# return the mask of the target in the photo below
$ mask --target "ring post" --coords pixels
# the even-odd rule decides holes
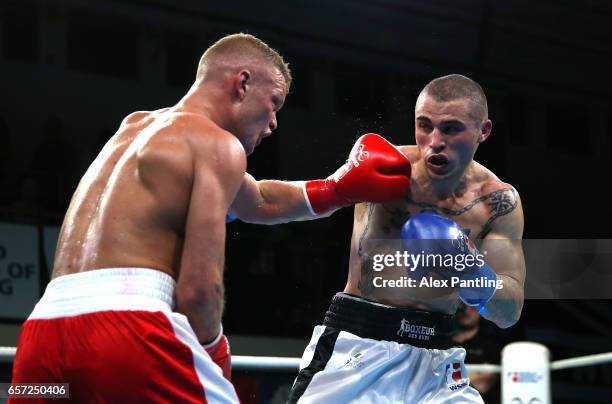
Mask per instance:
[[[502,370],[501,374],[502,390],[502,404],[551,404],[550,373],[550,353],[547,347],[539,343],[527,342],[516,342],[508,345],[502,350]]]

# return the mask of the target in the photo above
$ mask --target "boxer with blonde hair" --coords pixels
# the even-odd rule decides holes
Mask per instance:
[[[81,180],[70,203],[58,240],[51,283],[21,330],[13,371],[13,383],[70,383],[70,398],[77,402],[185,402],[238,403],[238,398],[230,380],[230,351],[221,326],[224,298],[223,276],[226,232],[227,212],[245,221],[270,224],[324,217],[339,208],[357,202],[391,200],[408,193],[410,162],[395,148],[376,134],[365,135],[357,142],[347,163],[329,179],[303,182],[257,181],[246,172],[247,156],[278,127],[277,114],[282,107],[292,79],[289,68],[280,55],[255,36],[235,33],[219,40],[202,55],[192,87],[176,105],[156,111],[135,112],[125,118],[115,135],[108,141]]]

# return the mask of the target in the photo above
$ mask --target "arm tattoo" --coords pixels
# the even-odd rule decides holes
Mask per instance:
[[[510,188],[493,192],[487,195],[491,195],[490,201],[487,203],[490,210],[490,216],[477,238],[480,239],[490,232],[493,221],[500,217],[508,214],[515,210],[518,204],[518,199],[516,191],[514,188]]]
[[[518,204],[518,197],[515,188],[505,188],[487,194],[473,200],[461,209],[455,210],[442,207],[430,203],[412,202],[411,203],[423,209],[422,211],[433,211],[437,213],[452,216],[458,216],[468,211],[480,202],[484,203],[488,206],[490,213],[489,219],[484,225],[482,230],[475,239],[482,239],[491,230],[492,224],[497,218],[508,214],[515,210]]]
[[[473,200],[461,209],[456,210],[440,207],[434,204],[410,201],[408,202],[421,208],[421,212],[433,212],[451,217],[460,215],[468,211],[481,202],[485,204],[489,210],[489,217],[481,231],[474,240],[482,239],[491,229],[493,222],[497,219],[510,213],[515,210],[518,205],[518,196],[516,192],[513,188],[505,188],[482,196]],[[373,284],[372,259],[364,247],[364,243],[370,239],[369,232],[374,209],[376,205],[372,203],[367,203],[367,213],[365,225],[362,233],[359,237],[357,253],[361,261],[361,274],[358,287],[366,297],[373,291]],[[391,233],[391,228],[400,228],[411,216],[410,212],[398,208],[391,210],[383,206],[390,215],[391,219],[389,225],[382,229],[387,235]],[[464,234],[469,235],[470,229],[464,229]]]
[[[374,211],[374,204],[368,202],[367,207],[368,209],[367,214],[366,223],[362,233],[359,238],[357,253],[361,260],[361,274],[358,287],[365,295],[367,295],[372,292],[373,286],[372,280],[373,276],[372,271],[371,259],[369,255],[365,253],[363,246],[364,241],[366,240],[370,225],[372,215]]]

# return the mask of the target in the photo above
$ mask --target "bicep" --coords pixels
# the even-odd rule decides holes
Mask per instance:
[[[230,207],[230,212],[239,218],[243,219],[249,215],[256,207],[262,203],[262,197],[257,182],[253,176],[245,172],[238,191]]]

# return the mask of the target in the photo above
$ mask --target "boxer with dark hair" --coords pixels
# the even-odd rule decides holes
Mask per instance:
[[[461,301],[478,308],[483,316],[503,328],[513,325],[519,318],[523,303],[525,264],[522,249],[523,215],[519,196],[515,189],[473,159],[476,149],[491,135],[492,123],[488,116],[487,101],[481,86],[467,77],[455,74],[434,79],[421,91],[415,106],[415,145],[398,147],[412,163],[410,194],[405,198],[383,203],[363,203],[355,206],[348,279],[344,292],[335,295],[321,325],[317,326],[302,359],[300,372],[295,381],[288,403],[382,403],[431,403],[482,402],[478,392],[470,386],[464,366],[465,349],[452,346],[453,315]],[[380,270],[382,262],[389,262],[390,268]],[[425,259],[431,256],[433,264],[425,264]],[[446,268],[447,261],[455,266]]]
[[[230,380],[230,351],[221,326],[224,298],[223,276],[226,232],[226,213],[253,223],[277,223],[321,217],[356,202],[395,200],[408,192],[411,164],[401,152],[376,134],[363,135],[355,145],[348,161],[330,179],[305,182],[257,181],[246,172],[246,156],[277,127],[277,115],[289,90],[291,75],[281,56],[260,40],[244,33],[223,37],[202,55],[193,86],[175,106],[152,112],[135,112],[126,118],[86,172],[71,200],[59,237],[51,282],[21,331],[13,371],[13,383],[70,383],[70,398],[77,402],[143,402],[238,403],[238,399]]]

